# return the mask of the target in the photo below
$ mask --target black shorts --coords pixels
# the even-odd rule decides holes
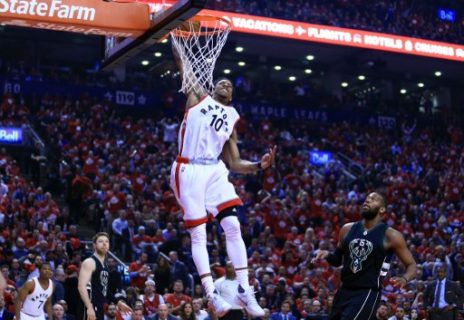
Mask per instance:
[[[341,287],[335,296],[332,311],[329,317],[330,320],[372,320],[376,319],[376,309],[381,297],[381,291],[374,289],[361,289],[351,290]]]
[[[99,306],[94,306],[95,313],[96,317],[96,320],[104,320],[104,314],[103,305]],[[87,311],[84,305],[82,303],[82,307],[81,316],[76,319],[87,320]]]

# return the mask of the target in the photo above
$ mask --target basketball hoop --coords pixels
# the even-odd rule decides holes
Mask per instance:
[[[207,93],[212,94],[214,86],[213,81],[213,75],[215,64],[218,58],[230,32],[230,22],[224,18],[218,17],[197,15],[189,20],[185,23],[170,32],[173,44],[178,53],[182,63],[183,71],[182,88],[178,91],[185,93],[192,89],[199,93],[203,91]]]

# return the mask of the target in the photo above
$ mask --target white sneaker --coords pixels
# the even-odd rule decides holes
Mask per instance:
[[[259,305],[255,297],[253,289],[250,287],[249,289],[245,290],[243,289],[241,285],[239,285],[238,288],[238,294],[237,296],[239,300],[243,303],[247,312],[252,318],[263,317],[265,313],[264,311]]]
[[[210,296],[208,297],[211,302],[212,303],[218,317],[222,317],[233,307],[215,292]]]

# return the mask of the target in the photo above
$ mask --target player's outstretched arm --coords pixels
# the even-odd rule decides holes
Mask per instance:
[[[264,170],[270,167],[274,164],[275,160],[276,152],[276,146],[271,147],[268,153],[264,154],[260,162],[253,162],[241,159],[237,143],[237,134],[235,130],[234,130],[231,136],[224,146],[223,148],[221,157],[228,166],[231,171],[238,173],[244,174],[255,173],[260,170]]]
[[[190,89],[186,94],[187,98],[186,107],[188,109],[193,106],[194,106],[200,102],[202,97],[206,96],[207,92],[200,86],[196,86],[191,88]],[[184,76],[184,69],[183,64],[178,51],[176,47],[172,44],[172,50],[177,67],[178,66],[181,77],[182,80]]]
[[[392,278],[393,285],[403,287],[416,276],[417,266],[412,254],[408,248],[405,240],[402,234],[396,230],[389,228],[387,231],[388,240],[389,240],[391,248],[406,268],[406,271],[404,275]]]
[[[316,255],[311,261],[312,264],[314,264],[320,260],[324,259],[328,262],[333,266],[338,267],[342,265],[343,261],[343,242],[346,236],[354,223],[346,223],[341,229],[339,233],[339,239],[336,248],[334,252],[330,252],[326,250],[319,250]]]

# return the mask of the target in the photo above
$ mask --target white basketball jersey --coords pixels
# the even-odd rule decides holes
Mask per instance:
[[[49,280],[49,284],[46,290],[43,289],[40,284],[37,277],[30,279],[33,280],[35,285],[33,292],[27,296],[22,307],[21,311],[30,316],[38,317],[44,314],[44,306],[47,299],[52,295],[53,289],[53,284],[52,280]]]
[[[219,158],[224,145],[231,135],[237,122],[240,117],[234,107],[224,105],[218,102],[208,95],[196,105],[188,109],[185,115],[179,131],[179,156],[191,159],[215,159]]]

